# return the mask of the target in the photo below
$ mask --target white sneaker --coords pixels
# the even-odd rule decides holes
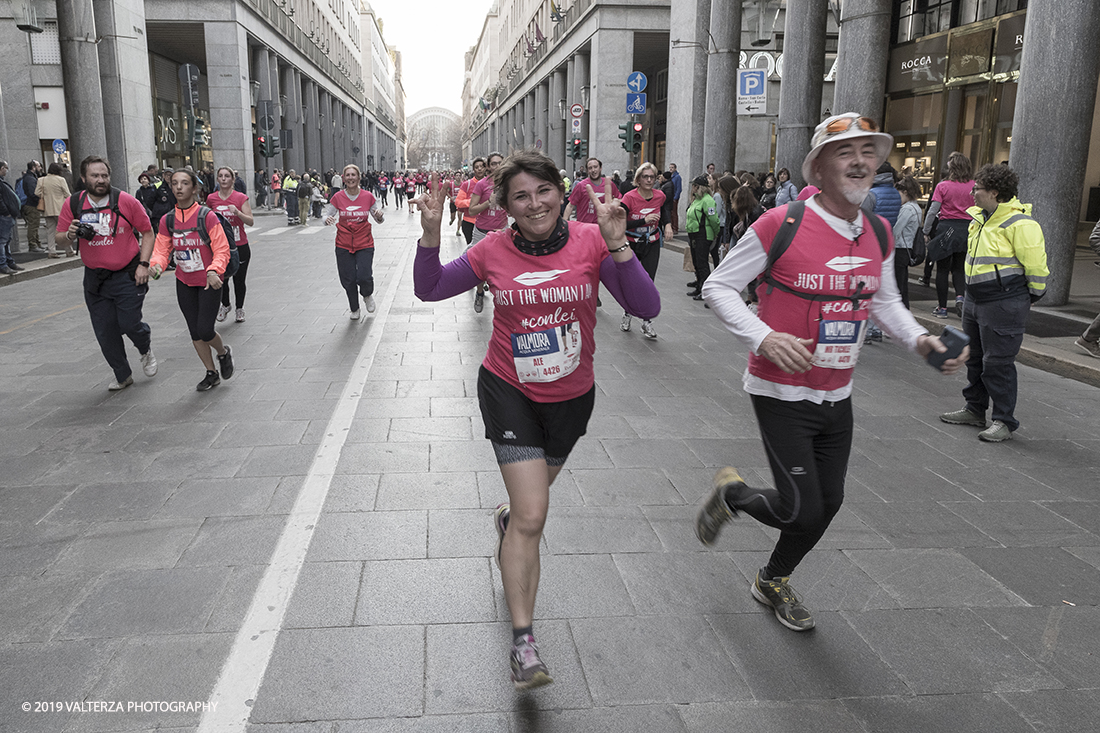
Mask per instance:
[[[350,317],[351,320],[359,320],[360,318],[360,310],[356,310],[351,312]]]
[[[365,306],[368,313],[374,313],[376,309],[376,304],[373,295],[365,297]]]
[[[152,377],[156,375],[158,370],[158,363],[155,356],[150,348],[146,353],[141,355],[140,359],[145,376]]]
[[[643,320],[641,328],[642,334],[647,338],[652,340],[657,338],[657,335],[651,324],[650,320]]]
[[[230,307],[226,305],[221,305],[219,309],[216,319],[219,322],[223,322],[226,318],[230,310]]]
[[[118,382],[117,380],[113,380],[108,386],[108,391],[119,391],[133,384],[133,378],[131,376],[126,378],[123,382]]]
[[[628,314],[624,313],[621,322],[620,327],[621,331],[625,332],[629,332],[631,329],[631,325],[632,317]]]
[[[239,323],[245,321],[245,313],[243,309],[237,308],[235,316],[235,322]]]

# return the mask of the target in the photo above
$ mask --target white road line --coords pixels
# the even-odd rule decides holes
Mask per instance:
[[[252,708],[272,654],[286,610],[293,593],[371,367],[403,274],[407,271],[415,246],[410,243],[405,246],[394,279],[389,283],[341,396],[335,408],[280,538],[209,699],[211,706],[200,721],[198,733],[244,733]]]

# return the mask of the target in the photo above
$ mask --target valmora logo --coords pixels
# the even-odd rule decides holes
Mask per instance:
[[[539,272],[526,272],[521,274],[514,278],[514,281],[527,286],[536,286],[554,280],[560,275],[568,272],[570,270],[550,270]]]
[[[873,261],[868,258],[852,256],[838,256],[827,262],[826,266],[838,272],[845,272],[857,269],[867,263]]]

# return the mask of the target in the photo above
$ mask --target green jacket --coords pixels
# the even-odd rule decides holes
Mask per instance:
[[[979,301],[994,300],[1017,293],[1028,292],[1035,300],[1045,293],[1048,271],[1044,237],[1040,226],[1031,216],[1031,204],[1025,204],[1015,198],[1000,205],[988,218],[979,206],[970,207],[967,212],[974,218],[969,227],[968,247],[965,268],[967,289]]]
[[[705,220],[706,239],[713,241],[717,235],[720,225],[715,202],[712,196],[708,193],[701,198],[692,200],[688,207],[686,214],[686,232],[695,233],[700,231]]]

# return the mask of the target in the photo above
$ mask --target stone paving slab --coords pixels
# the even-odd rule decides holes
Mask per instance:
[[[959,407],[963,378],[942,378],[891,343],[873,344],[862,355],[853,398],[857,424],[844,508],[791,581],[819,620],[814,632],[793,635],[749,595],[748,581],[766,561],[777,531],[740,516],[709,549],[693,537],[692,520],[717,466],[735,464],[751,486],[772,486],[772,475],[741,380],[747,353],[702,305],[680,295],[680,264],[667,252],[656,282],[665,295],[655,343],[619,330],[620,309],[608,302],[597,315],[596,406],[589,428],[551,489],[551,509],[544,536],[536,631],[556,684],[528,694],[514,693],[507,676],[508,615],[492,553],[495,536],[488,511],[507,498],[476,404],[476,376],[490,330],[492,305],[475,315],[466,298],[426,305],[413,298],[410,272],[395,269],[418,226],[401,212],[378,229],[377,300],[393,295],[390,309],[351,323],[329,252],[302,258],[304,242],[322,246],[329,234],[278,227],[252,261],[248,321],[218,326],[235,350],[238,374],[209,394],[193,391],[201,374],[169,282],[156,284],[145,304],[162,373],[114,395],[84,311],[77,271],[8,287],[0,320],[0,372],[18,387],[0,394],[0,685],[0,723],[20,731],[193,730],[197,718],[173,717],[12,716],[23,699],[208,695],[243,620],[368,335],[380,339],[247,729],[283,733],[370,731],[683,731],[812,728],[830,733],[949,730],[1088,730],[1099,713],[1095,611],[1100,602],[1100,431],[1094,388],[1020,366],[1020,432],[1006,445],[981,444],[972,429],[941,424],[937,414]],[[444,238],[443,259],[462,252],[458,240]],[[293,280],[279,264],[291,256],[300,264]],[[26,326],[30,312],[62,314]]]

